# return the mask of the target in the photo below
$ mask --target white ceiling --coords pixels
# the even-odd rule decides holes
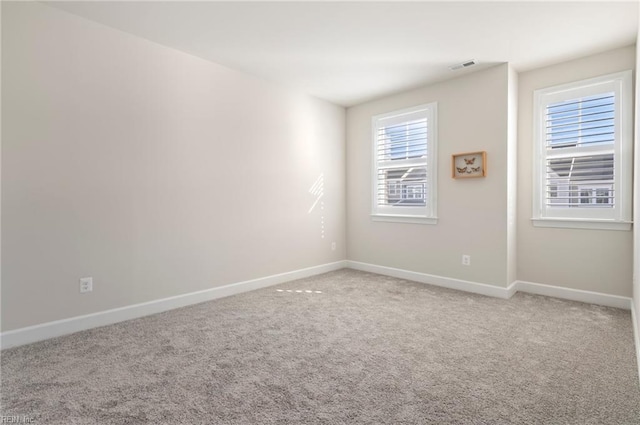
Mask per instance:
[[[499,63],[510,62],[517,70],[522,71],[635,43],[638,24],[638,5],[636,1],[616,2],[482,2],[326,2],[195,2],[173,1],[114,2],[91,1],[87,2],[49,2],[53,6],[138,36],[256,76],[295,87],[315,96],[346,106],[406,89],[457,76]],[[479,65],[465,70],[449,71],[449,66],[469,59],[478,59]]]

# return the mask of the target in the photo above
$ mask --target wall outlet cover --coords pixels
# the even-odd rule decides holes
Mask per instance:
[[[80,288],[80,293],[84,293],[91,292],[93,289],[93,281],[92,277],[85,277],[80,279],[80,285],[79,290]]]

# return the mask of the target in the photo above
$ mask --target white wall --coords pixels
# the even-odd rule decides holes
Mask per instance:
[[[635,47],[631,46],[519,74],[519,116],[518,131],[519,135],[518,156],[518,253],[518,280],[629,297],[632,290],[632,231],[615,231],[532,227],[532,147],[533,91],[538,89],[606,74],[635,68]]]
[[[508,108],[507,125],[508,141],[507,164],[507,234],[507,283],[511,283],[517,280],[517,206],[518,190],[517,183],[518,159],[518,73],[509,65],[508,74]]]
[[[2,17],[3,36],[2,221],[2,331],[185,293],[345,259],[344,109],[77,17],[39,3],[4,3]],[[308,191],[321,175],[324,180],[324,195],[314,210],[309,211],[318,197]],[[78,278],[92,275],[95,289],[85,296],[78,293]],[[338,250],[330,250],[335,240]]]
[[[2,236],[2,195],[1,197],[2,189],[1,181],[2,169],[2,148],[1,150],[2,142],[2,96],[2,29],[0,25],[0,330],[1,332],[2,305],[1,301],[2,295],[2,253],[1,255],[2,247],[2,242],[1,244]],[[2,16],[3,4],[4,3],[0,2],[0,23],[1,25],[2,20]]]
[[[640,272],[640,228],[637,223],[640,223],[640,84],[636,84],[635,89],[635,116],[634,139],[634,201],[633,212],[634,216],[633,237],[633,300],[635,316],[635,323],[636,355],[638,362],[638,371],[640,375],[640,281],[637,276]],[[640,27],[636,45],[636,79],[637,77],[637,70],[640,69],[640,44],[637,43],[640,41]],[[639,11],[639,20],[640,18],[640,9]]]
[[[3,40],[2,101],[2,331],[176,295],[345,259],[362,262],[504,287],[516,279],[625,296],[631,296],[632,232],[532,228],[531,223],[531,145],[532,91],[538,88],[635,67],[635,50],[629,47],[517,75],[507,64],[352,107],[347,112],[330,104],[62,12],[40,3],[2,3]],[[370,218],[371,116],[431,101],[439,102],[439,222],[436,226],[374,222]],[[450,154],[477,150],[488,151],[488,176],[482,179],[452,180]],[[79,295],[78,278],[94,276],[94,293]],[[308,191],[323,175],[323,196],[310,212],[318,197]],[[471,268],[460,265],[461,254],[472,255]],[[640,312],[640,289],[635,282],[635,304]]]
[[[347,110],[347,240],[349,260],[504,287],[508,285],[508,195],[507,173],[508,143],[508,92],[509,66],[504,64],[447,81],[362,104]],[[375,222],[371,220],[371,116],[429,102],[438,102],[438,225]],[[487,178],[455,180],[451,178],[451,154],[483,150],[487,151]],[[461,266],[461,257],[464,253],[472,256],[471,266]]]

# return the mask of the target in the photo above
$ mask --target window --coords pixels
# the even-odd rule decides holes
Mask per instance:
[[[436,220],[436,104],[432,103],[373,117],[372,129],[373,141],[372,216],[374,220],[435,224]]]
[[[534,94],[534,184],[533,221],[536,226],[589,228],[630,230],[631,210],[632,157],[631,70],[569,84],[538,90]]]

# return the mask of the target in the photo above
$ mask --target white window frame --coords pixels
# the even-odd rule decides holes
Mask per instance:
[[[632,81],[632,71],[625,71],[543,89],[534,91],[534,101],[533,204],[533,225],[540,227],[583,228],[590,229],[631,230],[633,148],[632,143],[632,106],[633,102]],[[547,158],[545,123],[545,110],[547,105],[559,102],[593,95],[605,92],[615,92],[615,139],[613,151],[614,159],[614,185],[615,203],[612,208],[567,208],[549,207],[545,202],[545,185]],[[597,146],[574,148],[584,152],[591,150],[593,154],[599,154]]]
[[[371,183],[372,209],[371,218],[375,221],[397,222],[421,224],[437,224],[437,102],[434,102],[374,116],[372,120],[372,179]],[[427,118],[427,144],[426,157],[422,166],[426,166],[427,172],[426,178],[427,182],[427,188],[426,205],[418,207],[378,205],[377,201],[378,179],[379,164],[377,154],[379,142],[377,136],[380,128],[391,125],[410,121],[418,118]],[[401,190],[407,190],[404,188],[397,188]]]

